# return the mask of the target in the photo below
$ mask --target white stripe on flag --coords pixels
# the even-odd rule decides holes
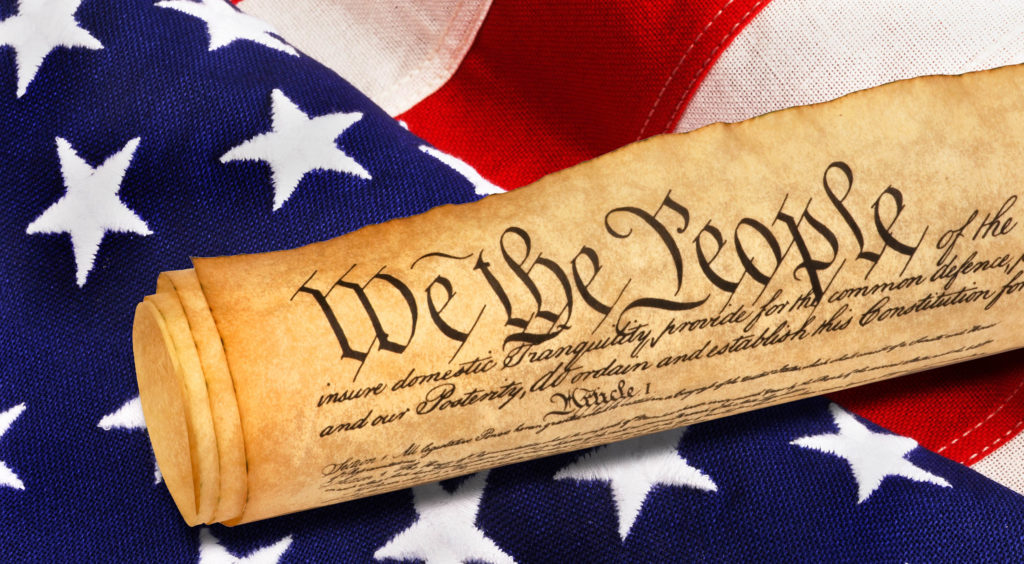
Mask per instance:
[[[851,92],[900,79],[932,74],[954,74],[1024,62],[1024,4],[1017,0],[1005,1],[954,0],[897,2],[835,2],[831,0],[773,0],[740,32],[703,81],[676,130],[685,132],[717,121],[734,122],[788,107],[830,100]]]
[[[1020,433],[1000,447],[989,452],[978,452],[980,461],[972,465],[972,469],[1024,495],[1024,459],[1024,433]],[[1017,432],[1024,421],[1021,421],[1016,427],[1009,429],[1008,433]]]
[[[284,39],[339,74],[393,116],[404,112],[443,85],[458,67],[473,41],[490,6],[490,0],[465,0],[458,2],[390,2],[384,10],[380,3],[354,0],[245,0],[238,5],[244,11],[273,24]]]

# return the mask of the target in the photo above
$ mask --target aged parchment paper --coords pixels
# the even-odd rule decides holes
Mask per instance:
[[[134,344],[143,407],[160,467],[186,522],[242,523],[657,431],[1023,346],[1024,229],[1018,228],[1024,151],[1024,67],[1008,67],[959,77],[930,77],[895,83],[815,106],[790,109],[751,120],[640,142],[507,194],[368,227],[336,239],[281,253],[194,259],[194,270],[167,273],[137,310]]]

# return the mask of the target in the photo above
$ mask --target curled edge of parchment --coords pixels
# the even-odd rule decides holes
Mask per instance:
[[[143,410],[157,462],[171,495],[189,526],[205,523],[232,523],[242,515],[247,497],[247,474],[244,439],[234,388],[220,336],[194,270],[164,272],[158,278],[156,294],[147,297],[137,306],[133,330],[133,348]]]

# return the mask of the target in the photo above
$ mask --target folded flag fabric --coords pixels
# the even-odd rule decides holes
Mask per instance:
[[[130,353],[132,307],[152,289],[158,272],[188,266],[188,257],[290,248],[446,203],[470,201],[496,189],[464,164],[422,142],[340,77],[291,45],[270,26],[219,0],[22,0],[0,3],[0,185],[5,192],[0,289],[0,538],[4,560],[100,562],[485,561],[489,562],[741,560],[1020,560],[1024,552],[1024,498],[993,482],[820,398],[583,452],[572,453],[235,528],[185,526],[160,479],[144,429]]]

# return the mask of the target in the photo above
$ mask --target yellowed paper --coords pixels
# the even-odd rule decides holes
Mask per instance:
[[[651,138],[513,192],[363,229],[336,239],[290,251],[194,260],[194,271],[170,273],[138,308],[134,341],[143,407],[160,467],[186,521],[242,523],[657,431],[1023,346],[1024,230],[1018,227],[1018,192],[1024,181],[1024,67],[1010,67],[958,77],[935,77],[895,83],[820,105],[782,111],[735,125],[714,125],[689,134]]]

